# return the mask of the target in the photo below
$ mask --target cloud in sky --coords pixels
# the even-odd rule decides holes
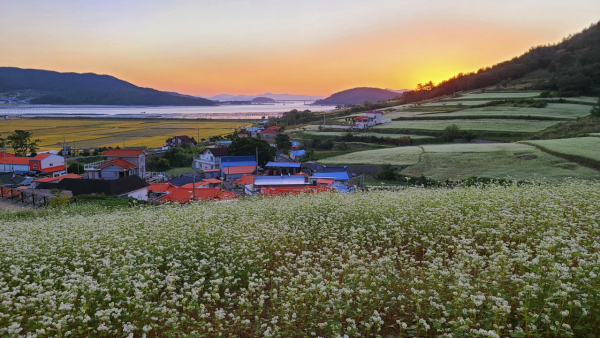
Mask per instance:
[[[550,0],[544,2],[527,0],[494,2],[488,1],[447,1],[437,0],[413,1],[369,0],[239,1],[233,0],[213,1],[113,1],[24,1],[0,0],[0,65],[53,70],[109,74],[141,86],[205,96],[223,93],[238,94],[281,92],[326,95],[355,86],[370,86],[386,88],[413,88],[417,82],[432,80],[436,82],[461,72],[474,70],[520,55],[533,45],[552,43],[599,20],[600,2],[575,0],[569,2]]]

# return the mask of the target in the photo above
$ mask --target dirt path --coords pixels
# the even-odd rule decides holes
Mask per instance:
[[[11,201],[10,199],[6,200],[2,199],[0,199],[0,210],[15,210],[25,208],[21,203]]]

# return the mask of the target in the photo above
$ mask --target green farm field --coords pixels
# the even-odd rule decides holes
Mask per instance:
[[[448,102],[454,100],[460,101],[461,100],[486,100],[490,101],[492,100],[513,99],[532,98],[539,97],[541,92],[486,92],[484,93],[477,93],[479,94],[471,93],[462,95],[458,98],[452,98],[444,100]]]
[[[575,177],[585,179],[600,179],[600,172],[548,154],[532,146],[516,143],[492,143],[490,144],[452,144],[400,147],[363,151],[324,159],[319,163],[328,164],[390,164],[400,166],[408,166],[401,173],[417,176],[424,175],[438,180],[455,179],[463,179],[473,176],[497,178],[503,178],[510,177],[521,180],[537,178],[560,179],[570,177]]]
[[[400,138],[406,136],[408,136],[413,139],[421,139],[432,138],[429,136],[416,135],[406,134],[396,134],[376,133],[368,132],[364,133],[358,132],[352,132],[351,134],[355,136],[373,136],[387,138],[385,137],[394,138]],[[305,132],[305,134],[319,136],[344,136],[350,132],[325,132],[311,131],[309,132]]]
[[[579,138],[558,139],[548,140],[543,140],[523,141],[523,143],[534,145],[554,153],[565,155],[575,156],[591,160],[600,162],[600,137],[581,137]]]
[[[462,119],[457,119],[453,120],[445,120],[393,121],[388,123],[377,125],[372,129],[384,132],[387,130],[413,130],[436,131],[442,131],[451,124],[455,124],[463,130],[503,132],[528,133],[532,133],[540,131],[549,127],[557,123],[558,121],[525,120],[509,119],[480,119],[476,120]]]
[[[480,105],[485,104],[491,101],[492,100],[440,100],[440,101],[421,104],[422,107],[428,107],[449,106],[453,106],[462,105],[467,106]]]
[[[427,114],[426,116],[446,117],[451,116],[455,117],[484,116],[506,116],[507,118],[516,117],[526,117],[530,116],[534,118],[537,117],[549,118],[574,119],[589,115],[591,107],[587,105],[569,104],[560,104],[550,103],[547,107],[543,108],[516,107],[506,106],[495,106],[470,108],[459,111],[447,113],[441,113]]]

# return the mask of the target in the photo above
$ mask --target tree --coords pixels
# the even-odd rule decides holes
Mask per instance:
[[[85,168],[84,164],[76,162],[73,162],[68,165],[67,172],[70,173],[81,175],[82,174],[85,172]]]
[[[282,151],[287,152],[292,146],[291,140],[287,134],[277,134],[275,138],[275,143],[278,149]]]
[[[156,163],[155,167],[157,171],[162,172],[167,171],[169,168],[170,170],[170,163],[168,159],[164,158],[160,158]]]
[[[273,160],[276,152],[275,148],[271,147],[267,141],[261,139],[255,138],[249,138],[238,138],[234,139],[228,149],[228,153],[233,156],[256,155],[256,148],[258,148],[258,166],[264,167],[268,162]]]
[[[460,129],[456,124],[452,124],[450,125],[444,129],[443,134],[444,139],[449,142],[452,142],[454,139],[462,137]]]
[[[590,112],[591,115],[595,117],[600,117],[600,99],[599,97],[597,104],[593,106],[592,110]]]
[[[23,130],[15,130],[15,132],[7,137],[7,144],[14,149],[16,156],[26,156],[28,152],[36,153],[38,147],[37,143],[41,141],[38,139],[31,141],[31,133],[27,131]]]
[[[177,167],[182,167],[191,165],[192,159],[192,154],[190,151],[189,145],[187,148],[182,145],[182,147],[175,147],[168,150],[164,153],[163,157],[167,159],[172,166]]]
[[[376,177],[381,180],[386,180],[393,181],[397,180],[397,175],[396,168],[390,164],[383,164],[379,172],[377,173]]]

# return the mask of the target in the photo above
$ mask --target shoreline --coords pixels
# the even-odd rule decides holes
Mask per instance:
[[[76,106],[54,105],[8,104],[2,104],[0,108],[0,115],[4,115],[7,119],[14,118],[99,118],[104,119],[108,118],[123,119],[167,119],[190,120],[256,120],[281,117],[286,113],[295,109],[300,111],[310,110],[316,113],[331,111],[336,107],[330,106],[318,106],[293,104],[287,105],[231,105],[209,106],[103,106],[84,105]],[[268,107],[273,109],[259,110],[258,107]]]

